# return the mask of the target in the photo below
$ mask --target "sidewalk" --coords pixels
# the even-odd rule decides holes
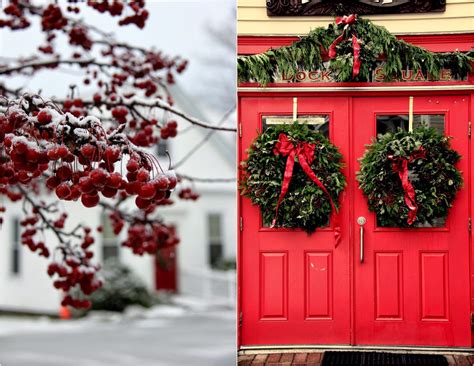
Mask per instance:
[[[238,359],[238,366],[320,366],[325,352],[314,352],[308,351],[304,353],[264,353],[248,354],[250,353],[239,354]],[[456,365],[461,366],[470,366],[474,365],[474,355],[457,354],[455,355],[445,355],[449,365],[452,366]]]
[[[5,366],[182,366],[195,365],[218,366],[236,365],[235,344],[235,310],[230,310],[224,307],[212,307],[205,303],[188,298],[180,298],[178,302],[183,305],[161,305],[146,309],[136,307],[130,308],[123,314],[102,312],[93,312],[84,318],[67,320],[27,317],[0,316],[0,365]]]

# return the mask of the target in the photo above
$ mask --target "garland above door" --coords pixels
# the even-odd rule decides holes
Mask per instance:
[[[442,79],[442,70],[450,70],[450,75],[455,79],[464,80],[471,71],[474,60],[474,51],[464,52],[452,52],[436,53],[408,43],[397,38],[384,27],[376,25],[370,21],[354,15],[339,17],[326,28],[320,27],[313,30],[306,36],[302,37],[291,45],[269,50],[263,53],[238,57],[238,74],[239,82],[257,82],[262,85],[277,81],[286,75],[295,75],[299,72],[311,70],[329,70],[334,81],[343,82],[355,81],[364,82],[374,81],[375,70],[379,69],[384,76],[383,81],[391,81],[402,80],[405,73],[409,70],[422,73],[432,80]]]

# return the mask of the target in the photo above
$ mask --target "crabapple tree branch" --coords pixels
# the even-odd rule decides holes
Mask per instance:
[[[66,205],[80,205],[86,209],[101,208],[108,216],[115,234],[120,236],[122,245],[138,255],[155,254],[163,248],[177,245],[179,241],[175,228],[160,213],[161,206],[173,204],[175,198],[194,201],[200,196],[194,190],[181,184],[186,181],[228,181],[188,177],[163,168],[151,151],[160,140],[175,138],[178,132],[178,122],[171,117],[179,117],[195,126],[213,131],[235,132],[236,128],[210,124],[183,112],[174,105],[169,87],[187,67],[187,61],[178,56],[169,56],[161,51],[122,42],[96,25],[89,23],[83,14],[86,7],[98,12],[105,18],[116,18],[120,26],[145,27],[149,14],[144,0],[36,2],[32,0],[11,0],[0,10],[0,27],[13,31],[41,32],[45,39],[31,49],[26,57],[3,57],[0,62],[0,224],[8,207],[7,202],[21,202],[25,216],[21,221],[21,243],[40,256],[49,259],[48,273],[53,279],[53,286],[64,293],[62,305],[83,308],[90,306],[88,296],[101,286],[93,249],[95,231],[100,232],[102,227],[93,228],[72,221],[65,209]],[[41,72],[48,72],[55,78],[65,67],[81,74],[84,87],[92,91],[90,99],[80,97],[82,85],[65,86],[63,95],[54,98],[46,84],[40,92],[15,87],[12,81],[19,76],[32,77]],[[39,19],[39,29],[33,26],[33,18]],[[50,232],[56,241],[45,240]]]

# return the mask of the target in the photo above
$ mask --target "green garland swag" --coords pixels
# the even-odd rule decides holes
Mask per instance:
[[[275,219],[275,227],[288,228],[300,228],[309,233],[314,232],[316,228],[327,226],[332,212],[331,201],[338,208],[338,198],[347,183],[341,170],[342,166],[342,156],[337,148],[322,133],[312,130],[308,125],[295,123],[291,124],[273,126],[259,135],[248,150],[248,158],[241,163],[243,173],[240,188],[242,195],[248,198],[261,209],[264,224],[269,225]],[[296,157],[293,173],[286,194],[282,200],[276,218],[275,214],[282,187],[287,161],[287,157],[274,153],[283,133],[293,146],[301,146],[307,143],[315,145],[314,152],[314,160],[308,165],[325,188],[332,199],[330,200],[325,192],[311,180]]]
[[[355,22],[349,25],[332,23],[327,28],[321,27],[314,29],[306,36],[302,37],[291,45],[269,50],[260,54],[238,57],[238,78],[240,83],[254,81],[260,84],[265,85],[278,79],[278,75],[294,75],[300,71],[309,71],[326,68],[323,64],[323,59],[334,40],[342,34],[344,27],[347,27],[342,40],[336,47],[337,54],[335,58],[329,60],[328,68],[335,80],[340,82],[353,81],[367,82],[372,80],[373,71],[379,66],[381,58],[385,61],[383,66],[382,73],[388,77],[383,81],[393,81],[401,78],[403,70],[410,69],[415,71],[420,69],[424,74],[428,73],[433,77],[437,77],[442,69],[450,69],[453,77],[463,79],[471,70],[474,59],[474,50],[466,53],[458,52],[435,53],[398,39],[384,27],[376,25],[367,19],[357,18]],[[353,79],[353,44],[350,36],[356,34],[360,47],[360,73]]]
[[[388,227],[411,227],[417,223],[435,225],[437,218],[446,217],[456,195],[463,184],[462,174],[455,166],[462,157],[450,147],[450,138],[438,133],[432,128],[423,127],[410,132],[399,130],[395,133],[389,133],[381,135],[368,146],[364,156],[360,159],[361,167],[357,175],[360,187],[367,197],[369,209],[377,214],[378,225]],[[403,165],[405,165],[405,178],[403,178]],[[412,196],[410,197],[410,185],[412,189]]]

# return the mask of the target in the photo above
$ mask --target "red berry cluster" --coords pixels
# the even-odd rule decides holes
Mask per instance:
[[[87,31],[84,27],[78,26],[76,26],[71,28],[69,32],[69,43],[72,45],[79,46],[85,49],[85,50],[89,50],[91,49],[93,44],[91,39],[89,37]]]
[[[129,121],[129,127],[134,130],[136,130],[135,134],[129,137],[131,142],[138,146],[146,147],[150,147],[154,145],[158,142],[158,137],[154,135],[155,130],[154,126],[158,124],[157,120],[153,119],[149,120],[144,120],[137,124],[136,120]]]
[[[68,216],[68,214],[64,212],[65,213],[62,213],[58,219],[53,222],[54,227],[59,229],[63,229],[65,225],[65,222]]]
[[[167,83],[171,85],[175,83],[174,77],[172,73],[171,72],[170,70],[167,74],[167,79],[166,77]]]
[[[92,0],[88,0],[87,4],[98,11],[102,13],[108,12],[113,16],[120,16],[123,12],[126,4],[133,12],[133,14],[125,17],[119,21],[119,25],[136,24],[139,28],[143,28],[148,17],[148,11],[144,9],[145,4],[145,0],[133,0],[125,2],[118,0],[104,0],[100,1]]]
[[[106,105],[109,110],[110,103],[116,103],[121,100],[116,96],[122,96],[127,99],[137,95],[139,91],[143,91],[143,96],[146,97],[168,98],[168,102],[172,103],[171,98],[161,84],[166,80],[171,83],[174,82],[173,69],[178,73],[183,71],[186,67],[187,61],[175,57],[171,58],[165,56],[160,52],[150,51],[145,53],[141,52],[135,52],[127,48],[116,46],[110,46],[100,51],[104,58],[104,62],[109,62],[115,69],[107,82],[101,78],[105,75],[101,71],[90,64],[87,68],[88,77],[84,81],[85,85],[90,85],[94,79],[97,85],[101,89],[101,93],[96,94],[100,97],[94,98],[94,103],[99,106],[102,104]],[[83,56],[77,52],[72,56],[79,59]],[[133,85],[135,90],[130,91],[128,85]],[[127,85],[127,90],[121,89]],[[166,73],[165,78],[161,73]]]
[[[200,197],[198,193],[194,192],[191,188],[185,188],[181,189],[178,195],[180,199],[187,200],[191,200],[195,201],[196,200]]]
[[[97,277],[97,273],[100,268],[98,265],[93,265],[90,260],[93,256],[93,252],[89,248],[94,242],[90,228],[83,228],[84,232],[83,239],[81,245],[73,248],[66,246],[58,248],[63,252],[63,259],[61,263],[53,262],[48,266],[47,272],[50,277],[57,275],[57,278],[53,284],[55,288],[60,289],[68,293],[64,298],[62,302],[62,306],[72,306],[78,308],[86,308],[90,306],[90,301],[74,298],[70,293],[75,289],[79,289],[83,294],[87,295],[91,294],[102,286],[102,282]]]
[[[74,99],[66,99],[63,104],[62,108],[64,112],[68,112],[72,114],[73,116],[78,117],[85,116],[87,115],[87,111],[84,104],[83,100],[80,98],[76,98]]]
[[[174,246],[178,244],[179,240],[176,235],[176,231],[174,226],[167,226],[161,223],[155,222],[151,223],[137,223],[130,226],[127,233],[127,239],[122,244],[123,246],[131,248],[134,254],[142,255],[146,253],[151,254],[155,254],[158,249]]]
[[[63,306],[70,306],[77,309],[87,309],[91,307],[91,301],[86,299],[82,299],[74,298],[71,294],[70,296],[69,294],[65,296],[61,302],[62,307]]]
[[[147,81],[138,82],[134,83],[134,86],[145,91],[145,95],[146,97],[150,97],[154,95],[157,92],[158,88],[156,84],[151,80],[145,80]]]
[[[0,195],[3,195],[7,197],[10,201],[14,202],[18,201],[23,198],[23,195],[19,192],[14,191],[13,189],[8,189],[10,188],[2,186],[0,184]]]
[[[44,173],[48,168],[49,159],[45,151],[40,150],[37,145],[33,144],[29,140],[22,136],[18,137],[10,134],[5,137],[3,142],[5,149],[11,160],[6,162],[0,166],[0,170],[3,170],[2,181],[7,180],[8,184],[15,184],[19,182],[25,184],[30,183],[33,179],[38,177]]]
[[[113,231],[115,235],[119,235],[123,228],[125,224],[125,222],[121,216],[119,212],[115,211],[112,211],[109,216],[111,223]]]
[[[188,62],[189,61],[185,60],[183,61],[177,66],[176,71],[179,73],[181,73],[186,69]]]
[[[41,22],[43,31],[61,30],[67,25],[68,21],[63,15],[61,9],[58,5],[53,4],[49,4],[44,10],[42,16],[42,20]]]
[[[100,1],[92,0],[88,0],[87,4],[91,7],[100,12],[101,13],[109,12],[111,16],[119,16],[123,13],[124,5],[122,1],[115,0],[111,1],[110,2],[106,0]]]
[[[14,184],[19,183],[27,184],[37,177],[47,174],[46,186],[54,191],[60,200],[80,200],[85,207],[94,207],[100,202],[99,194],[107,198],[114,198],[119,192],[122,198],[135,195],[136,206],[143,210],[153,210],[156,204],[169,197],[171,191],[176,187],[177,179],[173,172],[158,173],[158,162],[150,155],[142,151],[135,150],[123,140],[123,135],[118,134],[115,139],[108,137],[97,119],[89,117],[83,117],[76,119],[70,114],[63,115],[49,108],[37,108],[33,113],[35,117],[28,116],[25,110],[18,107],[12,107],[7,111],[7,115],[0,115],[0,147],[10,159],[3,159],[0,169],[3,173],[0,183]],[[126,165],[126,177],[115,171],[116,166],[122,161],[124,153],[131,157]],[[77,99],[71,102],[71,106],[82,107],[82,101]],[[116,116],[121,109],[117,108],[115,112]],[[145,133],[151,129],[144,128]]]
[[[80,8],[76,6],[69,6],[71,5],[67,6],[66,10],[69,12],[77,14],[81,13],[80,12]]]
[[[179,74],[185,70],[187,62],[177,57],[165,57],[162,52],[135,50],[131,47],[116,45],[111,42],[102,52],[106,62],[116,69],[111,74],[110,80],[105,80],[104,75],[97,66],[81,64],[89,71],[95,70],[92,78],[88,77],[83,82],[88,85],[95,79],[98,87],[102,89],[105,95],[110,96],[115,94],[120,95],[119,88],[125,85],[125,80],[129,81],[126,85],[134,85],[136,89],[143,90],[144,97],[153,97],[168,98],[170,105],[173,101],[160,84],[164,82],[174,83],[173,69]],[[41,53],[54,55],[55,48],[51,41],[57,35],[55,31],[60,30],[69,35],[69,45],[78,46],[86,50],[92,49],[95,41],[89,37],[86,26],[66,17],[64,11],[56,2],[43,7],[37,6],[36,10],[40,9],[42,29],[47,37],[47,43],[38,48]],[[123,25],[134,24],[142,28],[148,16],[144,0],[103,0],[99,1],[88,0],[87,4],[100,12],[122,17],[119,23]],[[5,10],[12,19],[0,20],[0,26],[26,27],[30,25],[22,12],[28,13],[27,7],[28,3],[17,0],[11,0]],[[79,12],[78,2],[69,1],[67,10],[75,13]],[[58,64],[49,63],[45,65],[34,66],[34,71],[44,68],[57,68]],[[76,59],[82,58],[82,53],[74,52],[71,58]],[[135,92],[122,92],[122,96],[135,94]],[[164,76],[153,71],[163,71]]]
[[[138,28],[143,29],[145,25],[146,20],[148,19],[149,13],[146,9],[144,9],[145,4],[145,0],[133,0],[128,3],[130,8],[134,11],[134,14],[124,18],[119,21],[119,25],[124,25],[135,24]]]
[[[41,52],[45,54],[53,54],[54,52],[53,46],[51,44],[47,44],[43,46],[39,46],[38,49]]]
[[[30,26],[30,22],[28,20],[24,15],[24,8],[20,5],[19,0],[11,0],[9,4],[2,10],[10,18],[6,19],[0,19],[0,28],[7,27],[13,30],[25,29]]]
[[[49,250],[43,241],[36,241],[34,237],[42,229],[36,226],[40,220],[38,214],[34,214],[31,216],[27,217],[20,222],[20,225],[25,228],[21,235],[21,243],[29,248],[33,252],[39,251],[38,252],[39,255],[48,258],[50,254]]]
[[[161,201],[169,197],[171,191],[176,187],[177,181],[176,175],[171,171],[159,174],[152,179],[150,176],[150,171],[146,168],[140,165],[136,159],[130,159],[126,165],[127,171],[127,180],[129,181],[124,183],[124,188],[128,195],[136,195],[135,203],[138,208],[144,210],[153,210],[155,205]]]
[[[114,118],[119,124],[123,124],[127,122],[128,109],[124,107],[116,107],[112,109],[111,113]]]
[[[172,121],[168,121],[161,129],[160,133],[162,138],[164,139],[173,138],[177,136],[177,122],[173,120]]]

